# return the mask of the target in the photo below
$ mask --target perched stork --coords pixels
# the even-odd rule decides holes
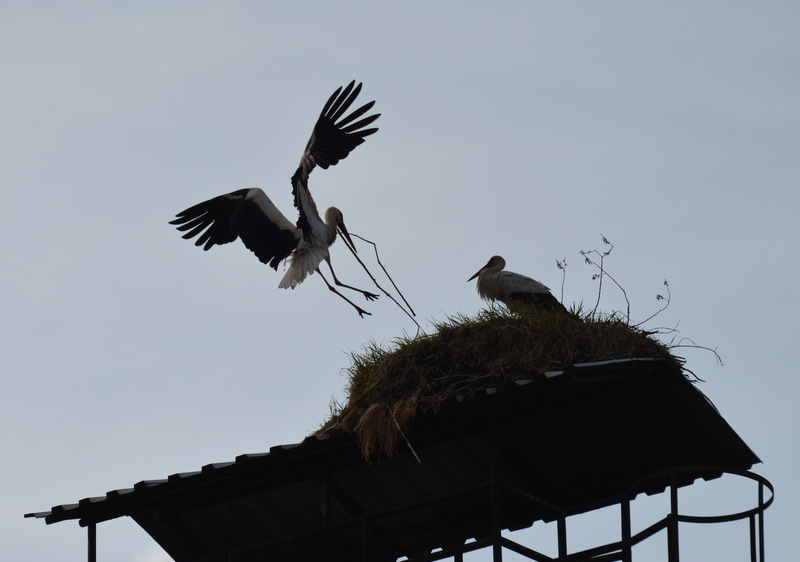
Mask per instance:
[[[540,309],[555,309],[566,311],[565,307],[552,295],[548,287],[536,280],[520,274],[504,270],[506,263],[501,256],[495,255],[477,272],[468,281],[478,278],[477,285],[477,291],[484,300],[498,300],[502,302],[512,311],[519,305],[524,303]]]
[[[331,95],[319,116],[296,171],[291,179],[295,206],[300,214],[295,226],[280,212],[261,188],[243,189],[213,198],[182,211],[170,224],[177,225],[178,230],[184,232],[183,239],[198,237],[194,244],[208,250],[213,246],[233,242],[238,238],[264,263],[276,270],[280,262],[288,258],[290,264],[278,288],[294,288],[313,272],[317,272],[331,290],[352,305],[361,317],[368,313],[347,298],[328,282],[319,269],[320,261],[326,261],[331,271],[335,284],[361,293],[369,300],[377,299],[378,295],[341,283],[337,278],[330,261],[329,247],[334,243],[338,232],[351,250],[356,251],[344,223],[341,211],[334,207],[327,209],[324,222],[320,217],[308,187],[308,176],[317,165],[324,169],[336,164],[378,129],[364,128],[376,120],[381,114],[373,114],[356,121],[372,108],[375,102],[369,102],[342,118],[359,94],[361,86],[353,81],[343,89],[339,88]]]

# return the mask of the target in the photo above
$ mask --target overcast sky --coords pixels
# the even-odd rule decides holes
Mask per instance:
[[[560,297],[562,277],[555,260],[567,258],[564,301],[594,303],[598,288],[578,251],[604,248],[601,234],[616,245],[605,265],[627,291],[634,322],[655,312],[668,279],[673,302],[650,326],[677,326],[681,336],[718,350],[724,366],[707,350],[679,349],[721,413],[764,462],[754,468],[777,486],[776,502],[766,515],[767,556],[787,561],[796,553],[798,437],[797,307],[800,149],[800,9],[796,2],[440,2],[386,3],[154,2],[8,2],[0,5],[0,172],[2,179],[2,339],[0,557],[4,560],[85,560],[86,531],[72,521],[49,526],[21,515],[254,452],[302,440],[326,418],[331,397],[342,399],[349,354],[371,341],[383,344],[417,328],[388,298],[366,305],[373,315],[363,320],[313,275],[294,291],[278,290],[279,276],[238,243],[201,252],[167,224],[178,211],[218,194],[259,185],[293,222],[290,179],[322,105],[335,88],[354,79],[364,82],[362,100],[376,99],[380,130],[333,169],[314,171],[309,184],[319,207],[339,206],[351,231],[376,241],[383,261],[426,328],[454,313],[472,314],[483,306],[468,278],[494,254],[504,255],[509,269],[541,279]],[[162,562],[167,557],[132,520],[124,518],[97,527],[101,561]],[[708,547],[704,538],[684,546],[681,560],[748,560],[747,549],[719,556],[720,549],[743,539],[735,525]],[[331,254],[341,280],[366,288],[370,283],[340,242]],[[601,306],[607,310],[625,306],[620,294],[607,286]],[[359,245],[369,266],[379,272],[367,246]]]

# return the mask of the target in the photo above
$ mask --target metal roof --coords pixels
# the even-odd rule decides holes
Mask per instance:
[[[707,465],[747,470],[759,460],[691,381],[672,362],[655,359],[633,359],[579,365],[484,391],[480,396],[448,402],[436,414],[419,414],[406,436],[421,462],[406,447],[391,458],[364,462],[351,435],[327,434],[311,437],[301,443],[273,447],[266,453],[240,455],[232,462],[205,465],[200,471],[174,474],[165,479],[141,481],[132,488],[111,491],[104,495],[25,516],[45,519],[48,524],[73,519],[86,526],[122,516],[132,516],[175,560],[238,560],[289,559],[333,562],[360,559],[367,544],[373,560],[389,560],[447,548],[473,538],[480,541],[492,533],[492,512],[504,528],[511,530],[616,503],[640,493],[661,493],[669,484],[669,476],[648,476],[668,468]],[[722,471],[706,469],[684,472],[678,485],[721,475]]]

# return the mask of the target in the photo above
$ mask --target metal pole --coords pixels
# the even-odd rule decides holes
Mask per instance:
[[[765,562],[765,552],[764,529],[764,487],[763,483],[759,482],[758,495],[758,499],[759,511],[757,516],[758,518],[758,528],[760,562]]]
[[[678,520],[678,496],[677,475],[674,471],[671,475],[670,490],[670,497],[671,509],[668,522],[668,562],[679,562]]]
[[[492,500],[492,538],[493,562],[502,562],[502,550],[500,524],[499,521],[500,519],[496,485],[493,480],[491,488]]]
[[[567,539],[566,518],[563,516],[557,520],[557,528],[558,556],[558,560],[564,560],[567,555]]]
[[[93,522],[88,525],[88,562],[96,562],[96,523]]]
[[[631,511],[630,500],[627,499],[621,502],[621,526],[622,524],[621,535],[622,546],[621,553],[621,558],[622,562],[632,562],[632,548],[631,525]]]
[[[491,514],[492,538],[493,562],[502,562],[501,525],[501,512],[499,494],[498,473],[498,457],[496,429],[493,423],[490,438],[490,473]]]

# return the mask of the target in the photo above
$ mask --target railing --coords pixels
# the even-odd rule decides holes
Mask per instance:
[[[691,466],[659,471],[635,482],[624,496],[619,498],[620,514],[621,540],[572,553],[567,553],[567,513],[557,519],[558,555],[554,558],[520,544],[495,532],[493,537],[457,545],[425,555],[408,558],[409,562],[430,562],[451,558],[456,562],[461,562],[465,553],[489,547],[493,548],[492,562],[502,562],[502,548],[514,552],[528,559],[540,562],[633,562],[632,548],[666,529],[667,537],[668,562],[679,562],[679,523],[702,524],[724,523],[742,520],[749,520],[750,562],[764,562],[764,512],[772,504],[774,497],[774,487],[766,478],[752,472],[728,467],[712,466]],[[717,477],[723,475],[734,475],[754,481],[757,485],[757,504],[749,509],[724,515],[704,516],[680,514],[678,502],[679,477],[700,478]],[[631,519],[631,503],[636,496],[647,488],[648,482],[669,479],[670,506],[668,515],[639,532],[633,534]],[[506,484],[491,487],[495,508],[499,509],[498,487],[523,495],[527,495],[511,488]],[[502,514],[494,512],[493,519],[502,518]],[[765,490],[769,490],[769,497],[765,498]]]

